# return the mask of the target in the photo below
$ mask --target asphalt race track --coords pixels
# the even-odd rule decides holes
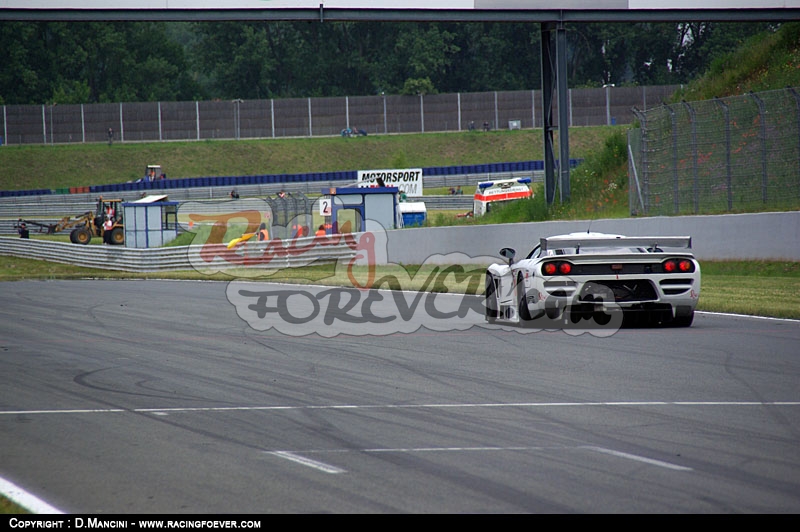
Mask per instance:
[[[356,305],[348,306],[338,292],[273,285],[253,285],[252,294],[239,282],[87,281],[0,282],[0,476],[62,512],[91,514],[432,513],[798,513],[800,502],[800,322],[699,314],[691,328],[632,328],[601,335],[596,331],[525,331],[485,325],[478,312],[456,313],[466,302],[450,294],[430,303],[360,292]]]

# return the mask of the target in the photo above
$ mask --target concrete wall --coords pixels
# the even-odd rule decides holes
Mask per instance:
[[[691,236],[693,240],[692,250],[698,259],[712,260],[736,260],[759,259],[799,261],[800,257],[800,211],[788,212],[740,214],[708,216],[655,217],[582,221],[562,221],[458,227],[413,228],[388,231],[388,261],[392,263],[413,264],[429,263],[440,264],[452,263],[444,255],[451,253],[459,253],[480,258],[473,263],[484,263],[487,256],[499,260],[498,250],[503,247],[514,247],[518,257],[526,255],[538,242],[539,238],[559,234],[588,231],[591,223],[591,231],[620,234],[628,236]]]

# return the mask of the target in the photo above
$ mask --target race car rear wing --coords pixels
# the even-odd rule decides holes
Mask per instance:
[[[658,250],[662,247],[677,248],[692,248],[692,239],[688,236],[662,236],[640,237],[591,237],[570,236],[568,237],[540,238],[540,244],[542,251],[553,249],[575,248],[579,251],[582,247],[627,247],[631,248],[642,247],[652,251]]]

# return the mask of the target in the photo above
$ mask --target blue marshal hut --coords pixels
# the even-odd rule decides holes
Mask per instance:
[[[347,233],[352,233],[393,229],[403,227],[403,221],[398,208],[398,199],[399,189],[395,187],[332,187],[321,190],[323,195],[320,201],[320,212],[326,219],[326,234]]]
[[[136,201],[123,204],[125,219],[124,225],[125,231],[125,246],[132,248],[154,248],[163,246],[177,237],[178,231],[177,211],[179,202],[169,201],[167,195],[150,195]]]

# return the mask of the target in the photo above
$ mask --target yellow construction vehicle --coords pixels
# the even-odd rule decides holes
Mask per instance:
[[[80,244],[89,244],[94,236],[102,237],[104,243],[121,246],[124,242],[124,231],[122,205],[123,199],[105,199],[101,196],[98,200],[95,212],[88,211],[80,215],[72,217],[65,217],[55,224],[46,225],[32,220],[18,220],[18,224],[24,222],[28,225],[32,225],[47,229],[47,234],[53,234],[70,230],[70,242]]]

